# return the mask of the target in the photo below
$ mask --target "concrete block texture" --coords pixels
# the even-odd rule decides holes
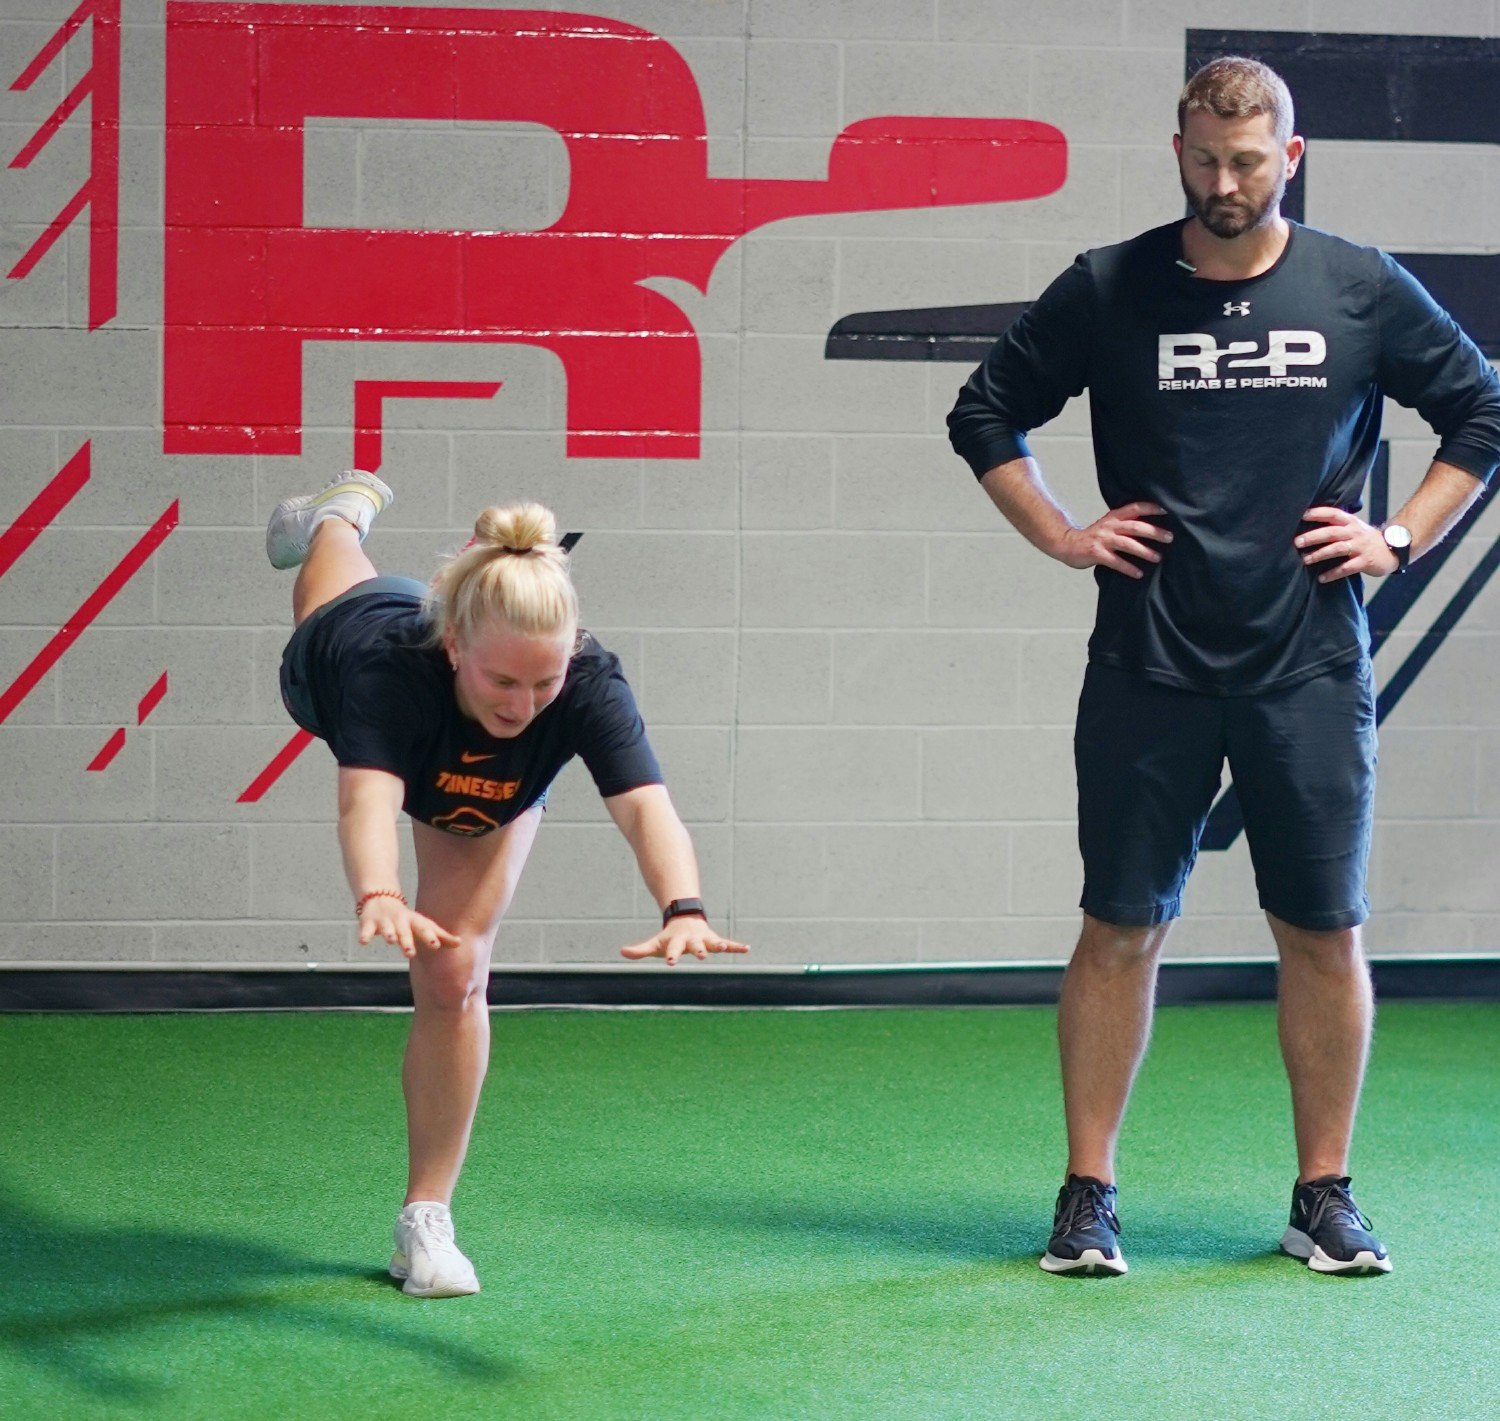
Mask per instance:
[[[15,825],[59,825],[106,824],[119,827],[148,821],[155,816],[154,753],[150,734],[127,733],[125,744],[106,771],[90,773],[88,769],[116,727],[35,726],[7,724],[0,733],[0,783],[5,786],[5,819]]]
[[[155,922],[168,919],[241,918],[251,915],[251,829],[226,825],[138,824],[85,825],[59,836],[57,859],[57,917],[62,920]]]
[[[927,573],[927,550],[922,537],[891,534],[875,536],[751,533],[742,534],[743,584],[740,613],[746,626],[773,627],[914,625],[921,622]]]
[[[791,822],[908,821],[917,818],[920,803],[919,738],[913,730],[798,728],[743,729],[739,734],[735,767],[735,813],[741,822]]]
[[[347,121],[336,129],[327,118],[308,130],[305,146],[304,189],[310,199],[306,220],[309,226],[369,229],[538,232],[554,224],[566,203],[567,185],[554,192],[551,177],[555,163],[567,164],[567,150],[561,135],[540,125],[467,124],[459,129],[445,121]]]
[[[0,922],[23,923],[48,920],[54,916],[55,856],[55,839],[58,831],[49,826],[9,825],[0,828]]]
[[[33,921],[7,926],[0,936],[0,961],[33,964],[54,963],[88,965],[101,963],[140,964],[152,961],[155,930],[148,924],[107,922],[95,923],[49,923]]]
[[[672,44],[691,86],[668,93],[666,55],[642,90],[586,106],[564,85],[554,108],[466,118],[399,110],[372,84],[365,113],[310,115],[299,135],[300,168],[238,235],[292,240],[244,291],[191,292],[172,276],[184,198],[201,175],[169,167],[169,86],[161,4],[126,0],[116,270],[104,272],[85,210],[27,276],[0,282],[0,696],[35,664],[45,674],[0,706],[0,959],[33,961],[285,964],[376,960],[355,943],[336,830],[338,768],[321,742],[293,759],[253,804],[238,798],[293,739],[276,680],[296,581],[265,563],[264,522],[279,499],[315,490],[355,462],[357,382],[394,384],[358,445],[399,496],[364,546],[376,570],[428,578],[488,505],[536,499],[584,537],[572,560],[585,624],[621,658],[697,853],[715,924],[752,941],[760,964],[1066,959],[1077,932],[1079,887],[1071,739],[1097,592],[1093,576],[1057,565],[1011,529],[948,446],[944,419],[983,349],[961,360],[907,359],[829,334],[875,312],[902,313],[917,336],[973,325],[975,307],[1034,299],[1082,252],[1177,218],[1184,206],[1171,144],[1187,30],[1245,29],[1482,37],[1500,33],[1495,0],[1443,0],[1420,11],[1387,0],[1080,0],[1054,7],[1032,0],[605,0],[586,14],[641,27]],[[1492,859],[1500,798],[1500,580],[1475,596],[1382,726],[1371,949],[1419,952],[1500,948]],[[1500,251],[1500,157],[1480,142],[1315,142],[1308,156],[1307,219],[1350,238],[1414,252]],[[656,906],[582,764],[562,773],[495,955],[503,963],[611,963],[656,924]],[[1040,120],[1065,135],[1066,180],[1040,199],[967,202],[1012,155],[965,144],[963,156],[837,138],[849,124],[941,126],[948,120]],[[1245,842],[1200,857],[1169,952],[1237,956],[1271,950]],[[11,271],[87,177],[92,105],[84,104],[28,166],[0,172],[0,270]],[[323,320],[308,247],[319,234],[400,244],[368,329]],[[180,380],[231,383],[296,427],[245,426],[190,454],[166,453],[163,421],[182,401]],[[1029,435],[1050,489],[1080,523],[1101,514],[1086,395]],[[1388,688],[1484,558],[1494,535],[1486,515],[1409,610],[1376,659]],[[4,92],[0,139],[8,163],[90,66],[85,30],[27,91]],[[206,296],[307,326],[295,359],[232,362]],[[0,72],[11,82],[67,17],[61,0],[10,0],[0,24]],[[1438,440],[1414,411],[1388,407],[1392,507],[1417,487]],[[172,502],[181,524],[105,606],[89,606],[94,591]],[[471,242],[432,247],[402,234],[515,233],[514,262],[490,276]],[[435,310],[457,288],[461,313],[497,309],[540,343],[501,343]],[[649,408],[652,437],[599,449],[576,438]],[[86,440],[91,477],[68,499],[44,493]],[[193,369],[172,365],[173,323],[194,322],[205,344]],[[657,181],[619,162],[670,150],[679,166]],[[274,165],[247,161],[237,197],[262,199]],[[670,345],[630,326],[645,312],[677,324]],[[491,398],[460,398],[432,382],[499,382]],[[114,314],[90,330],[100,289],[113,276]],[[416,889],[409,828],[401,820],[402,883]],[[140,724],[143,698],[165,673],[166,693]],[[457,0],[451,9],[503,16],[489,0]]]
[[[932,630],[834,633],[834,720],[846,724],[959,724],[1006,725],[1016,723],[1018,638],[1006,632],[948,632]]]
[[[842,825],[828,828],[829,916],[859,915],[874,918],[996,917],[1008,913],[1012,896],[1009,867],[1012,830],[991,826],[961,826],[908,823],[866,826]],[[925,865],[922,873],[911,872],[914,862]]]

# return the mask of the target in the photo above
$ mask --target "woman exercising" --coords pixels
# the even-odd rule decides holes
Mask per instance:
[[[575,754],[584,761],[664,914],[661,932],[621,951],[632,959],[747,951],[717,934],[706,921],[692,842],[672,804],[618,660],[578,626],[577,598],[550,511],[533,503],[484,510],[471,543],[443,565],[429,587],[406,577],[379,576],[361,546],[374,518],[394,500],[391,489],[372,475],[352,470],[320,492],[280,503],[267,526],[267,552],[275,568],[299,567],[292,598],[295,626],[280,669],[283,699],[294,721],[329,744],[338,762],[338,832],[362,945],[381,936],[409,958],[414,1012],[403,1068],[409,1147],[408,1189],[396,1223],[391,1273],[411,1296],[444,1297],[478,1292],[475,1270],[454,1242],[450,1201],[465,1155],[488,1058],[489,1021],[486,991],[493,942],[538,830],[549,784]],[[397,818],[403,808],[411,818],[418,882],[415,905],[399,888]]]

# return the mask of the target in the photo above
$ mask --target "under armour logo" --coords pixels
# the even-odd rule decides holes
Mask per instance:
[[[1235,303],[1225,301],[1222,312],[1224,316],[1236,315],[1245,316],[1250,313],[1250,302]]]

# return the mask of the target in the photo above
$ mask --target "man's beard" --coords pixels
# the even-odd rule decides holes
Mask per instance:
[[[1286,188],[1286,177],[1284,171],[1272,190],[1258,206],[1247,203],[1240,197],[1225,199],[1214,197],[1200,198],[1190,189],[1185,175],[1179,173],[1183,190],[1191,212],[1217,238],[1231,239],[1266,224],[1278,209]]]

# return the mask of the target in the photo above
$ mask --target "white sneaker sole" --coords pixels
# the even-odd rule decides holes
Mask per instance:
[[[1389,1256],[1379,1257],[1370,1250],[1360,1250],[1351,1260],[1338,1260],[1331,1257],[1304,1232],[1289,1225],[1280,1241],[1280,1247],[1283,1252],[1306,1263],[1311,1270],[1327,1274],[1389,1273],[1393,1270]]]
[[[476,1276],[461,1280],[438,1278],[426,1287],[416,1286],[409,1274],[409,1264],[407,1258],[399,1251],[394,1253],[388,1269],[390,1276],[403,1282],[403,1292],[410,1296],[425,1298],[441,1298],[473,1295],[482,1291]]]
[[[1121,1254],[1117,1253],[1113,1256],[1107,1256],[1099,1249],[1085,1249],[1078,1259],[1060,1258],[1048,1252],[1040,1259],[1039,1266],[1045,1271],[1055,1274],[1082,1273],[1089,1277],[1098,1274],[1122,1275],[1128,1272],[1128,1265]]]

